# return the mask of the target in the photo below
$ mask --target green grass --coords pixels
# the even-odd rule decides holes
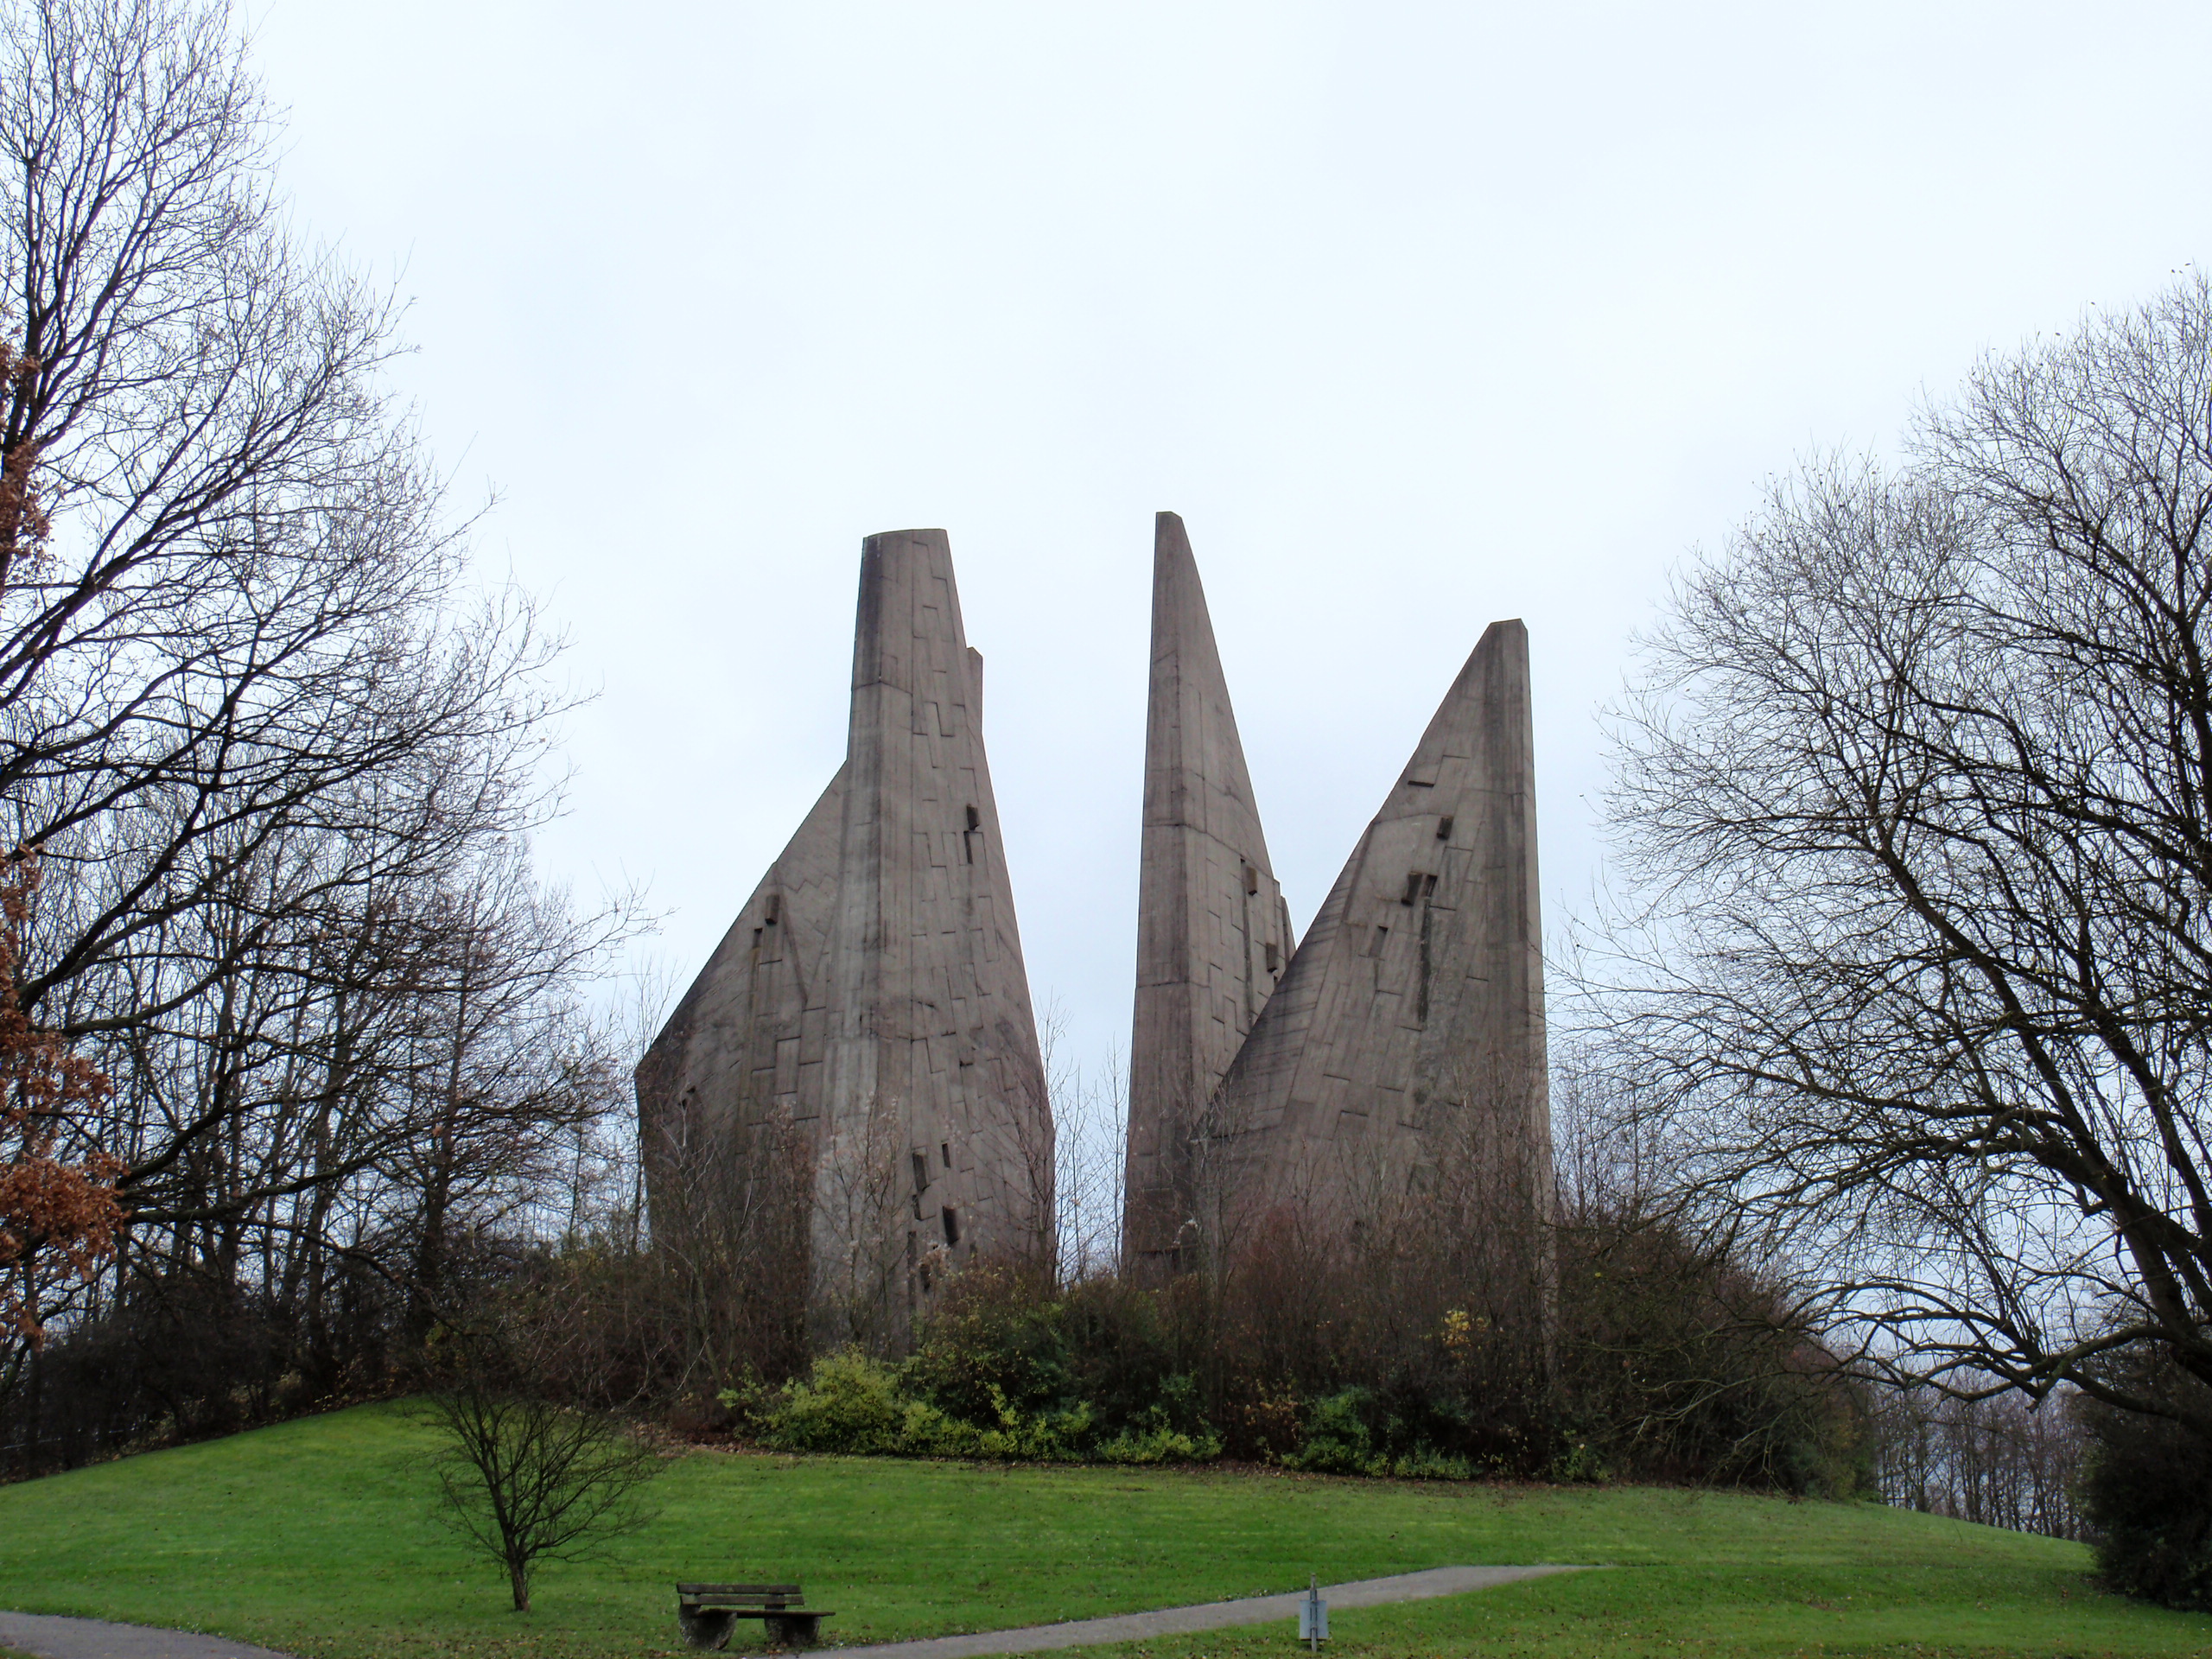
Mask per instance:
[[[677,1650],[671,1582],[679,1578],[796,1579],[838,1616],[827,1627],[843,1643],[998,1628],[1256,1593],[1453,1563],[1582,1562],[1610,1567],[1461,1597],[1334,1614],[1336,1656],[1784,1654],[2212,1655],[2212,1620],[2140,1607],[2094,1592],[2082,1548],[1880,1508],[1663,1490],[1395,1484],[1246,1473],[1041,1469],[696,1452],[675,1462],[654,1489],[660,1517],[596,1561],[544,1567],[531,1616],[512,1613],[499,1569],[471,1557],[436,1523],[421,1461],[428,1435],[397,1408],[354,1410],[0,1489],[0,1606],[205,1630],[324,1659],[438,1659],[454,1655],[636,1656]],[[1288,1624],[1141,1644],[1126,1654],[1291,1656]]]

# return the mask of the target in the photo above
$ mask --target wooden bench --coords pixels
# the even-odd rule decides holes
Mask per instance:
[[[768,1643],[773,1647],[806,1648],[817,1645],[819,1620],[833,1615],[829,1610],[806,1609],[799,1585],[678,1583],[679,1621],[687,1641],[694,1648],[717,1651],[727,1645],[734,1620],[741,1617],[762,1618]]]

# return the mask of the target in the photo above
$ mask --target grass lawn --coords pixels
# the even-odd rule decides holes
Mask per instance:
[[[695,1453],[675,1462],[655,1488],[659,1518],[595,1560],[543,1567],[529,1617],[510,1611],[501,1570],[471,1557],[436,1522],[420,1459],[429,1438],[398,1408],[370,1407],[0,1489],[0,1606],[206,1630],[322,1659],[678,1652],[671,1583],[680,1579],[797,1580],[837,1615],[826,1627],[841,1643],[997,1628],[1250,1594],[1447,1564],[1592,1563],[1611,1568],[1423,1603],[1332,1614],[1337,1656],[1745,1654],[2212,1655],[2212,1619],[2142,1608],[2092,1591],[2082,1548],[1880,1508],[1671,1491],[1384,1483],[1258,1474],[980,1467],[965,1465]],[[1141,1644],[1119,1656],[1277,1655],[1297,1651],[1288,1623]]]

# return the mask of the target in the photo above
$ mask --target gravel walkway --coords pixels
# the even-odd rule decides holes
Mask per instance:
[[[0,1611],[0,1646],[50,1659],[289,1659],[289,1656],[250,1644],[210,1636],[92,1619]]]
[[[835,1659],[958,1659],[1103,1644],[1280,1620],[1294,1622],[1306,1592],[1299,1592],[990,1632],[834,1649]],[[0,1611],[0,1646],[51,1659],[290,1659],[272,1650],[211,1636],[88,1619]],[[1581,1569],[1558,1566],[1452,1567],[1323,1586],[1321,1595],[1332,1611],[1462,1593],[1534,1577]]]
[[[1294,1622],[1306,1590],[1287,1593],[990,1632],[836,1649],[836,1659],[971,1659],[975,1656],[1013,1654],[1124,1642],[1278,1620]],[[1344,1609],[1463,1593],[1534,1577],[1581,1569],[1559,1566],[1452,1567],[1323,1586],[1319,1593],[1332,1614]]]

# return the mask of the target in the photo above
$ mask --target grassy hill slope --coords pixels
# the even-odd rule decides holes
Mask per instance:
[[[2050,1655],[2212,1655],[2212,1619],[2164,1613],[2094,1593],[2082,1548],[1879,1508],[1673,1491],[1397,1484],[1252,1474],[1051,1469],[695,1453],[676,1462],[655,1488],[658,1520],[594,1561],[545,1567],[527,1618],[509,1611],[499,1569],[469,1556],[436,1522],[422,1459],[429,1438],[399,1408],[371,1407],[0,1489],[0,1606],[206,1630],[325,1659],[462,1655],[622,1656],[678,1650],[671,1585],[676,1579],[795,1579],[838,1615],[827,1627],[842,1643],[995,1628],[1230,1597],[1453,1563],[1580,1562],[1611,1567],[1453,1599],[1336,1615],[1338,1659],[1361,1655],[1931,1653]],[[1287,1626],[1149,1644],[1154,1654],[1290,1653]]]

